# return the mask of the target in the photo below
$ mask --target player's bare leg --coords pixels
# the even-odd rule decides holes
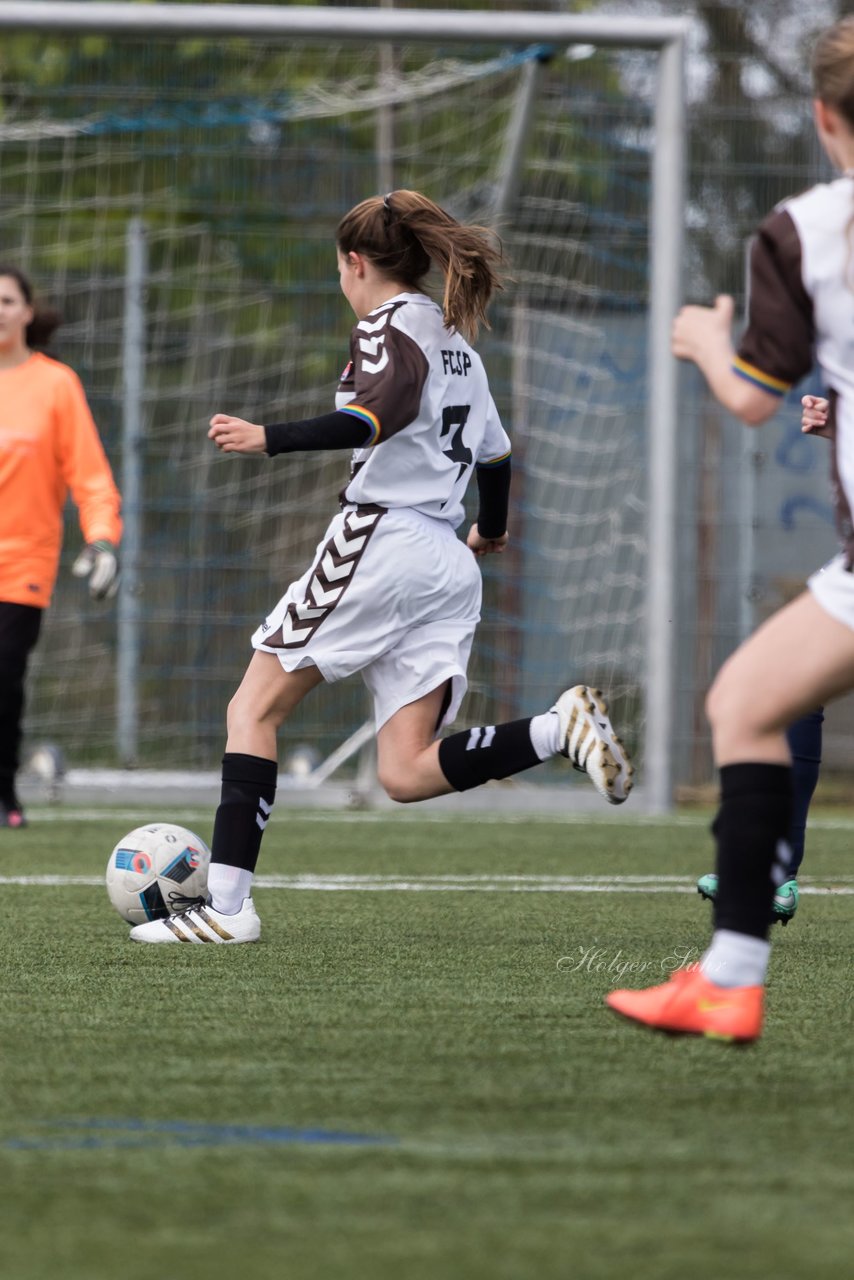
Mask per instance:
[[[416,701],[403,707],[384,724],[377,735],[377,766],[379,782],[391,799],[404,803],[418,801],[450,793],[455,789],[445,776],[439,764],[439,743],[434,739],[449,685],[445,682]]]
[[[708,696],[707,711],[712,725],[716,764],[721,767],[746,760],[789,765],[790,756],[784,729],[800,716],[831,700],[850,687],[854,674],[854,634],[848,626],[832,617],[807,591],[767,621],[723,666]]]
[[[294,672],[286,672],[275,655],[256,651],[227,711],[228,740],[223,762],[221,799],[215,821],[208,881],[209,904],[195,907],[168,919],[137,926],[130,935],[135,942],[241,943],[258,941],[261,926],[250,895],[262,837],[273,807],[277,778],[276,745],[277,731],[298,704],[323,678],[314,665]]]
[[[277,760],[277,731],[288,717],[310,691],[324,680],[316,667],[310,666],[294,671],[285,671],[275,655],[257,650],[251,659],[240,685],[230,702],[227,713],[227,752],[251,755],[273,761]]]
[[[654,1028],[737,1041],[756,1040],[762,1029],[764,985],[770,950],[768,931],[773,896],[788,874],[792,797],[791,770],[785,727],[799,716],[849,688],[854,677],[854,631],[831,615],[807,592],[764,624],[724,665],[710,693],[707,708],[712,725],[716,759],[721,771],[721,803],[715,822],[718,881],[714,907],[715,933],[696,974],[676,973],[667,984],[644,991],[616,991],[606,1001],[622,1015]]]
[[[821,749],[821,713],[810,707],[807,716],[797,713],[810,688],[824,687],[824,655],[840,645],[839,666],[835,686],[846,683],[851,664],[851,629],[830,616],[808,591],[770,620],[722,668],[709,695],[707,709],[713,728],[717,758],[722,766],[751,760],[784,765],[793,757],[794,811],[799,820],[785,881],[775,889],[770,920],[785,923],[794,916],[799,900],[796,873],[803,855],[804,829],[809,803],[817,781]],[[718,892],[718,876],[714,873],[700,877],[697,892],[715,902]],[[792,677],[797,668],[798,681]]]
[[[476,787],[488,781],[513,776],[559,754],[568,758],[575,768],[587,773],[600,795],[612,804],[624,802],[632,788],[633,768],[621,741],[614,733],[601,693],[578,685],[562,694],[552,709],[542,715],[496,725],[473,727],[438,741],[434,740],[448,691],[447,683],[398,711],[378,733],[378,777],[389,797],[405,804]]]

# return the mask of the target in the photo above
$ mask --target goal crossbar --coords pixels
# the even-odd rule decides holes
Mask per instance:
[[[0,7],[0,29],[37,29],[67,32],[186,36],[197,34],[305,37],[334,33],[336,38],[405,41],[431,40],[530,43],[545,39],[560,44],[588,42],[602,45],[656,49],[684,39],[691,25],[687,19],[655,18],[514,12],[378,9],[321,9],[305,6],[244,5],[228,4],[111,3],[106,0],[6,0]]]

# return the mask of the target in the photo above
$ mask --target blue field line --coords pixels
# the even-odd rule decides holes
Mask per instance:
[[[233,1145],[275,1146],[280,1145],[320,1145],[358,1147],[387,1147],[399,1145],[399,1139],[392,1136],[309,1128],[206,1124],[175,1121],[150,1121],[139,1118],[90,1118],[54,1120],[40,1122],[44,1127],[75,1132],[39,1137],[6,1139],[2,1145],[6,1150],[71,1150],[163,1146],[185,1147]]]

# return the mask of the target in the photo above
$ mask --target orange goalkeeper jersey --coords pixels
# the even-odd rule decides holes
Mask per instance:
[[[63,532],[63,509],[69,490],[78,510],[81,529],[86,544],[101,539],[117,544],[121,537],[120,498],[80,381],[70,368],[40,353],[33,353],[20,366],[0,371],[0,601],[45,607],[49,604],[57,572]]]

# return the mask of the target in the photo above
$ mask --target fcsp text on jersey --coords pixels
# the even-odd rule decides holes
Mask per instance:
[[[444,372],[463,376],[467,375],[472,363],[470,355],[463,351],[441,349]]]

